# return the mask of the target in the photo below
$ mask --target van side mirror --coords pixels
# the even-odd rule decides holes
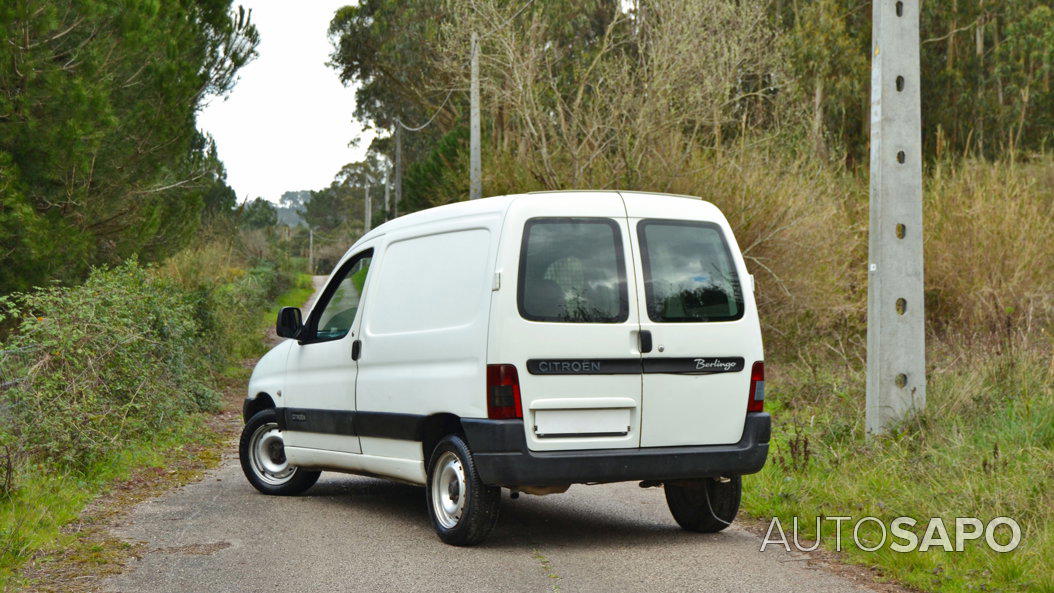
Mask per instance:
[[[276,332],[279,337],[288,338],[297,338],[303,327],[302,316],[300,309],[296,307],[284,307],[279,311],[276,323]]]

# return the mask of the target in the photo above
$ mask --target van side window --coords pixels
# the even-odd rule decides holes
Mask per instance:
[[[315,340],[320,341],[334,340],[342,338],[350,331],[358,309],[372,257],[372,250],[356,260],[342,271],[343,276],[332,289],[327,290],[328,298],[317,318],[317,323],[315,333]]]
[[[638,225],[648,316],[654,322],[690,322],[729,321],[741,318],[743,314],[743,297],[734,262],[720,227],[714,223],[659,220],[643,220]]]
[[[533,218],[526,222],[522,241],[517,299],[521,317],[535,321],[591,323],[615,323],[625,321],[628,316],[628,303],[624,257],[619,227],[613,220],[602,218]]]

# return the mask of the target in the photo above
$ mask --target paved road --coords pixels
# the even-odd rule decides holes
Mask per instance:
[[[376,479],[328,473],[307,494],[297,497],[269,497],[256,493],[243,478],[237,459],[232,456],[203,480],[138,506],[119,534],[126,539],[145,542],[147,552],[129,567],[129,571],[107,582],[104,590],[125,593],[199,592],[408,591],[451,592],[638,591],[780,591],[841,592],[861,590],[851,582],[771,547],[761,554],[758,535],[734,528],[714,536],[681,532],[669,515],[660,489],[640,489],[634,484],[575,486],[565,494],[504,500],[498,527],[481,547],[457,548],[439,543],[428,522],[423,489]]]
[[[840,592],[864,590],[845,578],[807,565],[803,559],[773,548],[759,553],[759,536],[735,527],[714,536],[682,532],[670,517],[661,491],[630,484],[575,486],[565,494],[504,500],[498,525],[485,544],[470,549],[442,545],[429,526],[423,489],[371,478],[328,473],[304,496],[270,497],[259,494],[245,481],[231,443],[231,454],[202,480],[136,506],[117,535],[145,543],[143,556],[131,563],[126,572],[104,583],[104,591],[127,593],[434,591],[440,593],[471,591],[504,592],[627,592],[631,591]]]

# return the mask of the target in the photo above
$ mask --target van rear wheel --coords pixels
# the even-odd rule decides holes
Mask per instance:
[[[500,488],[486,485],[479,479],[471,452],[463,439],[455,434],[443,438],[436,446],[429,461],[427,483],[427,500],[429,515],[437,534],[441,540],[448,544],[462,546],[474,545],[483,541],[496,524],[500,503]]]
[[[742,490],[741,477],[737,475],[725,481],[708,478],[696,480],[669,482],[664,484],[665,494],[671,513],[678,524],[685,530],[706,533],[714,533],[723,530],[733,522],[738,512]]]

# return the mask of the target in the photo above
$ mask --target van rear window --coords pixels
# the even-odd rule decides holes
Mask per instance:
[[[637,229],[641,250],[648,316],[654,322],[699,322],[736,320],[743,316],[743,295],[733,259],[720,227],[712,223],[683,221],[642,220]]]
[[[625,321],[628,316],[628,303],[622,241],[618,225],[612,219],[596,218],[536,218],[526,221],[522,244],[517,298],[521,317],[535,321],[590,323],[615,323]]]

